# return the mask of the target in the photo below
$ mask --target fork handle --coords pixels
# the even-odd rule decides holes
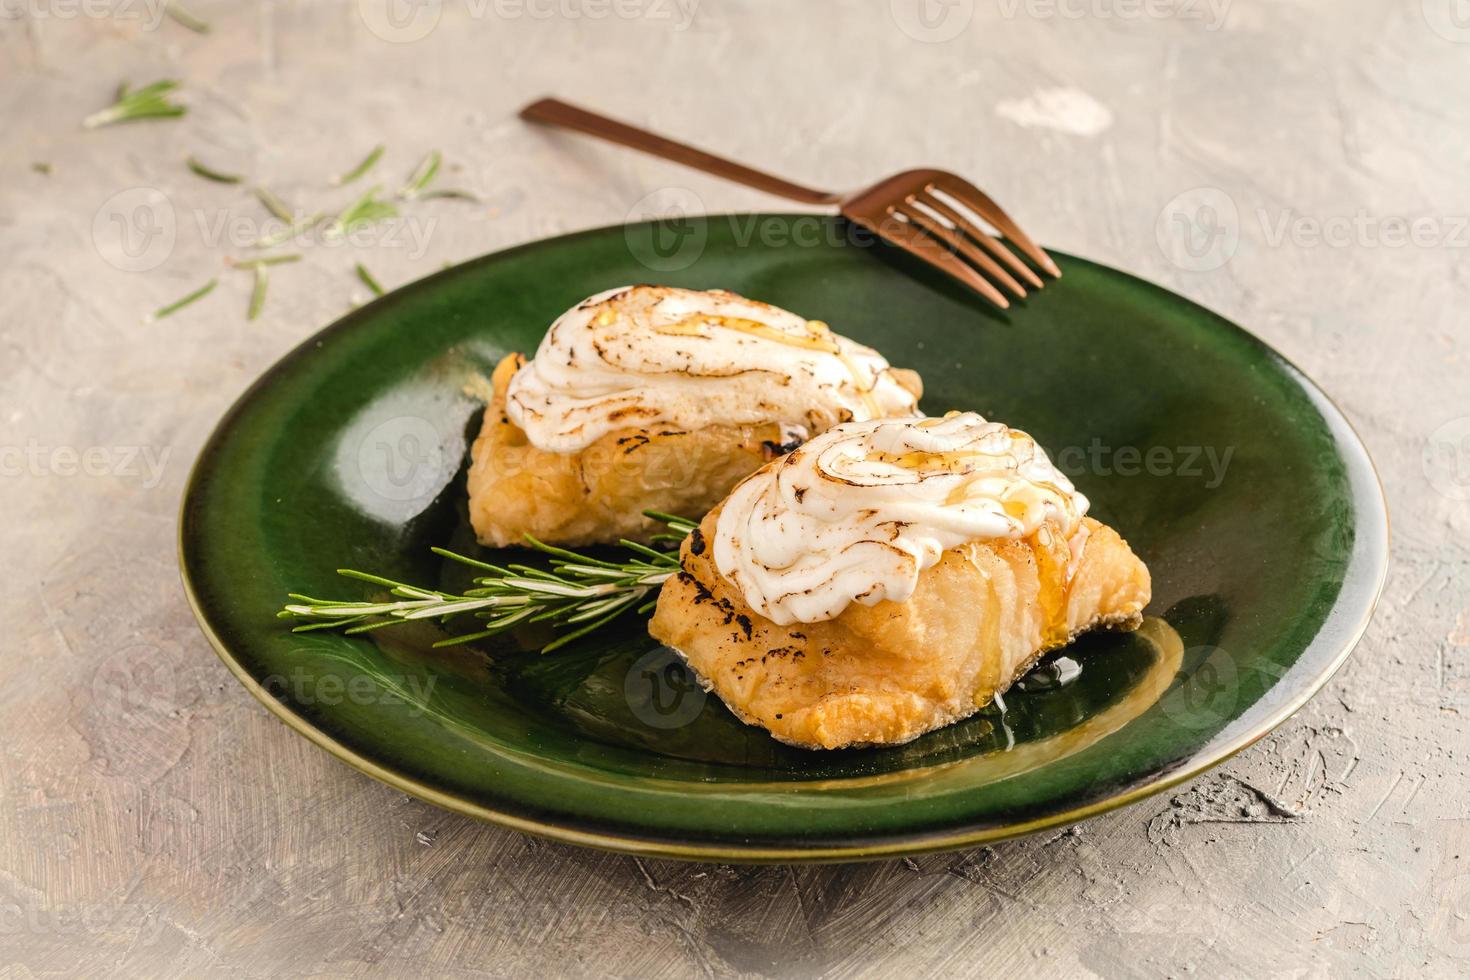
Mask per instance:
[[[804,187],[630,125],[552,98],[543,98],[524,107],[518,115],[525,120],[564,127],[626,146],[767,192],[812,205],[834,204],[840,202],[840,196]]]

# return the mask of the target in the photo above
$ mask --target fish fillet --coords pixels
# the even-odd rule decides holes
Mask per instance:
[[[1084,540],[1076,556],[1053,524],[1044,524],[1029,539],[973,541],[945,552],[938,563],[921,573],[914,595],[902,603],[852,604],[833,620],[778,626],[753,611],[715,568],[711,549],[719,507],[684,544],[681,553],[682,571],[663,586],[649,629],[655,638],[680,652],[706,685],[743,721],[764,727],[780,741],[809,749],[899,744],[972,715],[1008,688],[1045,652],[1063,645],[1076,635],[1094,627],[1136,628],[1150,596],[1149,571],[1114,530],[1090,518],[1083,518]]]

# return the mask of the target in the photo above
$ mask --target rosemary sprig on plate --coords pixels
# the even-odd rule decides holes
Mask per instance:
[[[648,597],[680,569],[676,550],[660,550],[627,540],[620,542],[631,554],[622,561],[606,561],[543,543],[527,534],[528,544],[550,556],[550,571],[520,564],[493,565],[436,547],[434,553],[479,570],[474,587],[459,595],[419,587],[351,569],[338,569],[339,575],[386,587],[393,599],[377,602],[324,600],[295,593],[277,616],[301,622],[292,632],[340,628],[350,635],[418,620],[442,620],[469,612],[485,624],[481,630],[436,642],[438,648],[487,638],[523,623],[546,622],[570,629],[542,648],[543,653],[550,652],[595,630],[629,610],[647,612],[657,599]],[[698,525],[689,519],[647,510],[646,516],[664,523],[670,531],[654,536],[654,542],[676,545]]]
[[[91,129],[115,123],[154,118],[166,118],[182,116],[186,113],[186,106],[168,101],[168,94],[181,84],[175,80],[161,80],[133,91],[126,82],[119,86],[114,104],[84,119],[82,125],[86,128]]]

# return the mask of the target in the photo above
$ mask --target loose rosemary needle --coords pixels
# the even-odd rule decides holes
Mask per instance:
[[[519,564],[502,566],[486,563],[440,548],[431,549],[437,554],[479,570],[474,587],[458,595],[420,587],[352,569],[338,569],[340,575],[387,588],[393,599],[378,602],[325,600],[293,593],[277,616],[301,622],[292,632],[337,628],[354,634],[419,620],[443,620],[466,612],[483,621],[483,629],[436,642],[435,647],[456,645],[492,636],[523,623],[546,622],[569,630],[541,648],[546,654],[604,625],[628,610],[648,611],[657,599],[648,597],[679,571],[677,551],[652,548],[626,539],[620,544],[631,553],[623,561],[606,561],[543,543],[527,534],[528,544],[550,556],[550,571]],[[689,519],[647,510],[646,516],[664,523],[670,531],[653,536],[655,542],[676,545],[698,525]]]
[[[186,107],[168,101],[168,94],[180,85],[177,80],[162,80],[133,91],[126,82],[119,85],[114,105],[89,116],[83,120],[83,127],[90,129],[115,123],[154,118],[166,118],[182,116],[187,112]]]
[[[359,278],[372,292],[376,296],[381,296],[385,293],[381,286],[365,266],[360,262],[355,265],[356,272]]]
[[[192,155],[186,158],[186,164],[190,171],[205,179],[220,183],[237,184],[243,180],[243,176],[225,173],[214,169],[201,162]]]
[[[201,299],[212,291],[217,285],[217,279],[212,278],[203,286],[178,300],[163,307],[153,313],[150,319],[155,321],[164,318]]]
[[[368,172],[379,160],[386,148],[380,143],[372,149],[366,157],[353,168],[346,173],[331,179],[330,183],[335,186],[345,185],[358,179]]]
[[[256,320],[262,310],[265,300],[268,280],[267,265],[263,263],[254,264],[254,280],[247,315],[247,320],[252,321]]]
[[[428,185],[437,174],[442,162],[442,155],[436,150],[430,152],[419,164],[410,176],[399,194],[402,198],[411,200],[424,192]]]
[[[166,15],[184,27],[196,33],[203,34],[209,33],[210,29],[209,23],[185,9],[175,0],[167,0],[164,10]]]

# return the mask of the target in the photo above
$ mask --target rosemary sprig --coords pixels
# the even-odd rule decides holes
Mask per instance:
[[[384,145],[380,144],[372,149],[367,156],[352,169],[346,173],[331,179],[330,183],[334,186],[341,186],[352,182],[358,179],[368,172],[380,159],[385,149]]]
[[[341,212],[323,232],[326,237],[339,238],[360,225],[370,224],[398,216],[399,212],[396,206],[389,202],[378,199],[379,186],[375,185]]]
[[[211,278],[205,285],[178,300],[163,307],[154,312],[149,319],[154,321],[162,319],[195,302],[212,292],[217,285],[217,279]]]
[[[237,184],[243,180],[243,176],[225,173],[214,169],[201,162],[192,155],[186,158],[186,165],[190,171],[205,179],[220,183]]]
[[[380,296],[384,295],[384,291],[382,287],[375,278],[361,262],[355,264],[356,273],[359,278],[372,292],[376,296]]]
[[[621,543],[631,554],[621,561],[606,561],[550,545],[526,534],[527,543],[550,557],[551,571],[520,564],[493,565],[437,547],[432,552],[479,570],[474,587],[459,595],[423,588],[351,569],[338,569],[340,575],[387,588],[393,599],[378,602],[324,600],[294,593],[277,616],[299,622],[292,632],[339,628],[351,635],[418,620],[443,620],[466,612],[483,621],[484,629],[436,642],[438,648],[484,639],[524,623],[545,622],[569,629],[541,649],[545,654],[593,631],[630,610],[646,613],[657,599],[647,598],[680,569],[676,550],[659,550],[624,539]],[[677,544],[698,525],[689,519],[647,510],[646,516],[664,523],[670,531],[656,535],[654,540]]]
[[[154,118],[166,118],[182,116],[187,112],[186,107],[169,101],[168,94],[180,85],[177,80],[161,80],[133,91],[125,81],[118,88],[115,103],[107,108],[87,117],[82,124],[85,128],[92,129],[115,123]]]
[[[199,34],[207,34],[210,30],[210,24],[187,10],[174,0],[167,0],[164,10],[165,14],[185,28]]]

